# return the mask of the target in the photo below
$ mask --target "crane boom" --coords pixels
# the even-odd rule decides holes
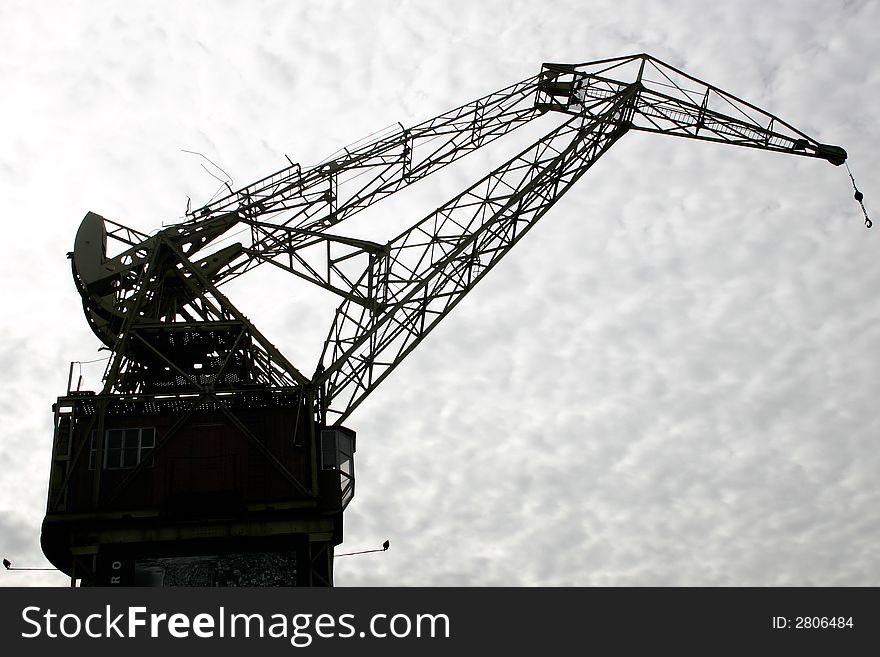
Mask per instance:
[[[90,212],[81,226],[73,256],[74,276],[92,329],[114,353],[105,390],[145,391],[158,388],[171,390],[203,379],[219,386],[221,364],[228,383],[311,388],[321,400],[317,412],[341,422],[562,195],[619,137],[634,130],[824,159],[838,166],[847,158],[844,149],[820,143],[772,114],[645,54],[577,64],[544,64],[539,74],[413,126],[343,150],[338,156],[304,171],[298,164],[288,167],[190,213],[190,220],[146,237]],[[313,378],[303,375],[218,291],[221,285],[265,262],[337,294],[341,300]],[[528,148],[386,244],[353,238],[329,231],[363,209],[539,117],[557,114],[563,121]],[[185,332],[187,327],[215,327],[221,349],[204,353],[214,369],[197,373],[175,356],[173,333]],[[247,227],[250,240],[220,248],[213,246],[234,227]],[[105,257],[108,237],[123,244],[123,252],[114,258]],[[157,387],[156,378],[161,371],[172,373]]]
[[[583,103],[591,99],[600,99],[619,90],[624,80],[631,79],[640,87],[630,128],[637,130],[823,159],[840,166],[848,156],[843,148],[820,143],[780,118],[750,103],[646,54],[640,54],[574,65],[562,64],[544,64],[545,90],[537,104],[558,111],[576,112]]]
[[[375,259],[359,282],[365,296],[376,301],[371,309],[345,300],[338,310],[324,350],[331,363],[316,379],[319,384],[326,382],[325,408],[332,413],[334,402],[343,401],[336,422],[341,422],[441,320],[586,171],[625,132],[637,89],[632,85],[616,95],[594,103],[586,112],[571,118],[389,243],[388,254]]]
[[[396,192],[522,126],[541,115],[533,102],[539,76],[534,76],[408,128],[398,125],[391,134],[363,144],[345,148],[337,155],[305,171],[295,164],[190,213],[193,218],[237,213],[252,230],[251,245],[245,255],[216,273],[214,279],[219,285],[266,261],[284,267],[282,255],[289,254],[309,239],[315,231],[323,231],[354,215],[377,201]]]
[[[540,76],[532,77],[467,103],[409,128],[397,124],[391,134],[346,147],[316,166],[303,171],[300,165],[294,164],[189,213],[193,219],[220,214],[236,210],[248,215],[255,211],[262,215],[276,210],[299,209],[299,213],[286,218],[300,220],[297,227],[306,227],[308,219],[319,213],[319,209],[303,210],[310,204],[306,197],[316,189],[327,186],[329,181],[337,175],[372,169],[380,172],[366,184],[361,184],[358,194],[363,195],[365,189],[373,190],[382,185],[381,195],[388,194],[399,185],[419,179],[473,150],[491,142],[532,119],[538,114],[532,100]],[[343,212],[341,202],[336,208],[336,217],[330,219],[337,221],[358,210],[359,203],[350,204]],[[321,196],[326,196],[326,190],[321,190]]]

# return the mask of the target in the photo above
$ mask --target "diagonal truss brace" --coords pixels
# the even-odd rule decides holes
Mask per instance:
[[[289,238],[284,241],[278,240],[269,251],[259,251],[252,248],[244,249],[245,253],[258,260],[264,261],[353,302],[375,310],[375,301],[358,293],[357,283],[340,265],[350,262],[357,258],[367,257],[367,269],[371,266],[376,256],[388,254],[388,246],[365,240],[308,230],[248,221],[255,228],[272,230],[276,234],[286,234]],[[323,268],[316,267],[304,256],[304,252],[322,246],[326,248]]]
[[[141,270],[138,284],[134,289],[135,294],[127,299],[124,315],[125,321],[119,329],[105,376],[104,395],[114,391],[145,392],[145,386],[157,377],[156,366],[162,367],[189,384],[192,388],[209,391],[219,385],[234,356],[247,363],[250,372],[243,372],[249,379],[237,381],[242,385],[268,385],[278,388],[301,388],[309,386],[310,382],[215,286],[198,265],[192,262],[177,243],[160,235],[156,247],[150,251],[150,260]],[[150,341],[147,336],[178,331],[196,333],[202,331],[222,331],[230,336],[231,343],[225,347],[213,347],[219,354],[219,369],[208,374],[188,369]],[[149,316],[141,309],[163,295],[164,287],[173,283],[177,289],[186,289],[185,296],[192,300],[187,311],[178,309],[178,313],[186,313],[185,321],[179,322]],[[143,367],[142,355],[149,355],[152,369]],[[205,382],[200,382],[196,376],[206,376]]]

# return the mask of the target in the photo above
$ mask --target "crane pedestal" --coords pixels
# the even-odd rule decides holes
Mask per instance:
[[[340,427],[327,428],[316,424],[302,395],[274,389],[220,394],[124,395],[69,394],[55,403],[55,430],[48,506],[41,536],[45,555],[59,569],[83,585],[210,586],[331,586],[333,582],[333,550],[343,539],[343,512],[354,494],[354,432]]]

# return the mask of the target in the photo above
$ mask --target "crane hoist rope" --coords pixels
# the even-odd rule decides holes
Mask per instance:
[[[864,194],[857,188],[856,183],[848,162],[845,163],[847,172],[851,180],[854,193],[854,199],[858,202],[863,213],[866,228],[871,228],[873,224],[869,217],[864,204]]]

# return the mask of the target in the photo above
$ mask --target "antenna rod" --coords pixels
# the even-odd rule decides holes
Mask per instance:
[[[373,549],[348,553],[340,554],[334,556],[336,557],[349,556],[368,553],[377,552],[383,552],[388,550],[390,546],[390,542],[391,541],[387,540],[383,543],[382,548],[377,549]]]
[[[14,571],[50,571],[59,570],[56,568],[51,568],[29,567],[13,567],[11,563],[8,559],[4,558],[2,561],[3,565],[7,570]]]

